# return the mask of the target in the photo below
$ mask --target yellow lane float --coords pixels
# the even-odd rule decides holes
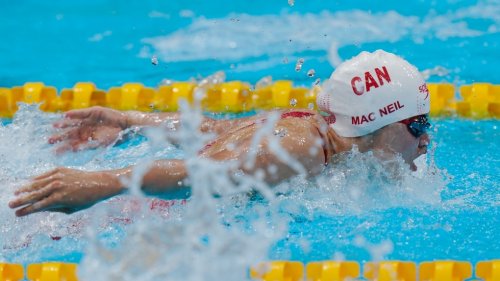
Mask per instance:
[[[295,87],[292,81],[286,80],[279,80],[271,84],[254,88],[248,83],[240,81],[231,81],[208,85],[199,85],[194,82],[176,82],[154,88],[147,87],[140,83],[126,83],[119,87],[113,87],[106,91],[99,89],[91,82],[80,82],[75,84],[73,88],[60,90],[59,95],[54,87],[47,86],[40,82],[30,82],[18,87],[8,88],[0,88],[0,118],[11,118],[17,110],[17,103],[40,103],[41,110],[49,112],[62,112],[73,109],[85,108],[97,105],[104,106],[120,110],[157,111],[178,111],[181,99],[191,103],[197,100],[205,111],[214,112],[235,113],[256,110],[268,110],[278,108],[301,108],[316,109],[316,95],[321,90],[318,85],[311,88]],[[473,119],[500,118],[500,86],[487,83],[475,83],[471,85],[462,85],[457,93],[456,88],[453,84],[445,83],[428,83],[428,89],[431,100],[430,115],[435,116],[456,116]],[[460,99],[456,99],[458,92]]]

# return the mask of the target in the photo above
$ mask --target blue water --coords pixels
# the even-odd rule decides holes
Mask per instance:
[[[348,59],[361,51],[382,48],[400,55],[412,62],[421,70],[442,66],[450,71],[445,77],[431,77],[430,81],[446,81],[460,84],[484,81],[498,84],[500,79],[496,73],[496,66],[500,63],[498,32],[500,8],[497,1],[414,1],[410,4],[403,4],[399,1],[296,1],[292,7],[285,1],[157,1],[149,0],[132,3],[114,0],[108,1],[14,1],[1,0],[0,5],[0,37],[4,43],[0,45],[0,87],[12,87],[30,81],[40,81],[58,88],[70,87],[79,81],[93,81],[103,90],[133,80],[155,87],[162,79],[186,80],[193,77],[205,76],[219,70],[225,71],[229,80],[239,79],[254,82],[266,75],[271,75],[276,79],[291,79],[300,84],[309,85],[315,80],[304,75],[308,69],[316,69],[316,77],[327,78],[333,69],[327,58],[331,43],[337,41],[340,59]],[[180,42],[179,46],[161,49],[143,40],[167,35],[166,43]],[[295,61],[300,57],[307,59],[303,71],[299,73],[294,72]],[[205,34],[210,34],[203,47],[188,40]],[[158,54],[160,64],[156,67],[151,64],[151,57]],[[142,48],[149,49],[144,57],[140,56]],[[229,47],[231,39],[238,45],[234,48]],[[394,13],[398,16],[394,21],[388,20]],[[252,26],[258,28],[257,33],[253,33]],[[356,18],[356,11],[364,13]],[[290,63],[282,63],[285,56]],[[195,59],[190,53],[199,54]],[[341,29],[335,23],[343,24]]]
[[[182,80],[204,77],[217,71],[225,71],[228,80],[245,80],[253,83],[270,74],[274,79],[291,79],[297,84],[310,86],[316,78],[326,79],[334,68],[336,58],[347,59],[361,51],[382,48],[400,55],[412,62],[422,71],[440,67],[440,71],[431,72],[428,81],[449,82],[459,85],[480,82],[500,83],[497,67],[500,63],[499,32],[500,4],[496,1],[415,1],[410,4],[399,1],[296,1],[293,7],[285,1],[113,1],[0,1],[0,87],[14,87],[30,81],[42,81],[59,89],[70,86],[79,81],[91,81],[103,89],[133,81],[156,87],[163,79]],[[500,163],[499,120],[472,121],[454,118],[434,120],[432,159],[442,175],[443,184],[436,183],[438,203],[403,204],[363,211],[328,212],[321,208],[290,212],[287,234],[274,243],[266,255],[273,259],[292,259],[306,262],[337,257],[361,261],[375,258],[361,240],[365,239],[371,244],[384,246],[385,241],[390,241],[393,250],[381,250],[385,258],[419,261],[439,259],[478,260],[500,258]],[[5,149],[8,162],[0,171],[3,180],[18,180],[54,163],[82,167],[93,160],[98,167],[110,168],[138,162],[146,153],[142,153],[143,138],[136,138],[105,153],[105,159],[84,153],[61,160],[40,160],[33,150],[20,148],[14,154]],[[14,250],[3,249],[0,256],[23,262],[53,260],[80,261],[89,243],[78,235],[70,235],[60,241],[52,241],[48,236],[60,231],[58,224],[51,228],[53,216],[40,216],[40,222],[15,221],[24,227],[34,224],[43,230],[35,231],[37,239],[33,246]],[[11,143],[7,134],[0,139],[4,145],[26,145],[39,142],[40,155],[49,155],[50,150],[41,139],[48,135],[48,131],[36,132],[31,141],[30,124],[25,124],[19,129],[11,124],[0,128],[0,132],[24,132],[26,139]],[[101,239],[118,246],[127,230],[104,229]],[[16,168],[16,161],[25,164],[28,174],[21,172],[13,178],[5,175]],[[0,225],[6,238],[25,231],[19,229],[13,234],[9,225]],[[422,186],[418,183],[411,185],[412,190],[422,188],[422,193],[429,192],[428,181],[423,181]],[[297,58],[306,58],[302,71],[294,71]],[[11,223],[13,214],[3,206],[0,211]],[[179,150],[167,150],[166,156],[179,157]],[[151,56],[157,56],[160,62],[157,66],[151,64]],[[305,74],[311,68],[317,72],[313,79]],[[283,213],[287,214],[287,200],[283,200]],[[0,239],[1,247],[12,241]],[[315,200],[298,201],[305,206]],[[341,196],[330,192],[322,196]],[[48,126],[50,120],[45,120],[42,127]],[[433,194],[420,194],[432,198]],[[131,150],[134,155],[124,155]]]

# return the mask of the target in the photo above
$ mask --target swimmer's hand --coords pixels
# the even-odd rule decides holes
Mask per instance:
[[[50,144],[61,143],[59,147],[57,147],[56,152],[59,153],[65,152],[70,150],[75,151],[86,149],[90,149],[109,145],[115,142],[119,136],[121,131],[128,127],[126,113],[103,107],[96,106],[87,109],[73,110],[67,112],[62,120],[54,123],[54,127],[63,130],[58,134],[51,136],[48,141]]]
[[[102,200],[118,194],[122,192],[123,188],[116,174],[105,172],[88,172],[64,168],[58,168],[34,178],[31,183],[18,189],[15,193],[17,197],[8,204],[10,208],[17,209],[15,213],[18,216],[25,216],[36,212],[49,211],[72,213],[89,207]]]

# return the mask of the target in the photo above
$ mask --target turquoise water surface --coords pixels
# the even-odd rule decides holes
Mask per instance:
[[[399,180],[388,180],[380,165],[369,156],[353,152],[346,163],[329,169],[312,183],[297,179],[278,186],[277,197],[263,199],[236,193],[213,198],[204,191],[229,186],[214,163],[196,163],[192,169],[202,176],[191,178],[195,195],[185,203],[156,211],[148,200],[133,192],[122,199],[108,201],[73,215],[43,213],[18,220],[6,206],[15,187],[33,176],[57,166],[64,166],[87,170],[112,169],[160,158],[191,158],[185,149],[199,144],[200,135],[185,133],[185,144],[179,147],[158,141],[159,131],[135,137],[118,146],[56,157],[46,140],[52,132],[51,123],[61,116],[39,112],[35,107],[23,107],[13,120],[6,120],[0,128],[0,183],[0,260],[25,263],[53,260],[80,262],[83,277],[93,276],[92,272],[104,273],[98,280],[112,280],[111,272],[121,272],[138,280],[161,280],[183,276],[185,280],[214,280],[219,272],[229,272],[226,280],[238,280],[238,272],[255,262],[267,259],[291,259],[305,262],[327,259],[371,260],[376,259],[397,259],[417,261],[441,259],[467,260],[473,262],[500,257],[500,137],[498,120],[471,121],[455,117],[433,120],[431,152],[419,163],[419,170],[415,175],[404,170]],[[0,0],[0,39],[0,87],[14,87],[29,81],[38,81],[62,89],[80,81],[91,81],[103,89],[134,81],[155,87],[165,79],[182,81],[201,78],[222,70],[228,80],[243,80],[253,83],[270,74],[274,80],[291,79],[298,85],[311,86],[318,78],[325,81],[338,63],[364,50],[372,51],[381,48],[398,54],[416,65],[431,82],[453,82],[456,86],[478,82],[500,83],[497,67],[500,63],[499,35],[500,5],[497,1],[384,1],[295,1],[293,6],[286,1],[33,1],[9,2]],[[305,61],[301,71],[295,71],[295,63],[301,57]],[[316,70],[314,78],[305,74],[312,69]],[[151,63],[153,56],[159,59],[158,66]],[[199,114],[188,109],[186,114]]]

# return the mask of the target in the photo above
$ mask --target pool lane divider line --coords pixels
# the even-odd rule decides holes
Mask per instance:
[[[420,262],[417,267],[417,263],[408,261],[389,261],[369,262],[363,263],[363,276],[365,280],[389,281],[393,280],[414,281],[420,280],[435,281],[458,281],[467,280],[472,277],[472,263],[464,261],[445,260]],[[354,261],[324,261],[310,262],[305,265],[297,261],[270,261],[253,266],[249,271],[249,276],[252,280],[273,281],[297,281],[301,280],[316,281],[331,281],[350,280],[360,277],[361,265]],[[26,274],[26,279],[32,281],[56,281],[60,280],[71,281],[77,281],[77,263],[52,262],[28,264],[25,272],[22,264],[0,263],[0,281],[17,281],[24,280]],[[475,277],[485,281],[500,281],[500,259],[477,262],[475,266]]]
[[[93,82],[79,82],[69,89],[63,89],[58,92],[55,87],[47,86],[41,82],[28,82],[21,86],[9,88],[0,88],[0,118],[11,118],[18,109],[18,102],[31,103],[40,103],[40,110],[48,112],[63,112],[74,109],[87,108],[93,106],[101,106],[113,108],[119,110],[137,110],[147,112],[157,111],[172,112],[179,110],[178,104],[180,100],[186,100],[191,103],[195,100],[195,93],[203,93],[199,103],[205,111],[219,113],[237,113],[258,110],[285,109],[298,108],[317,109],[315,100],[317,93],[321,90],[319,86],[314,86],[310,88],[293,86],[293,82],[289,80],[280,80],[267,85],[254,87],[248,83],[241,81],[229,81],[207,86],[199,85],[194,82],[176,82],[166,85],[161,85],[156,88],[147,87],[140,83],[126,83],[119,87],[113,87],[106,91],[97,88]],[[458,117],[474,119],[500,118],[500,86],[489,83],[475,83],[458,87],[449,83],[427,83],[427,91],[431,98],[430,115],[438,117]]]

